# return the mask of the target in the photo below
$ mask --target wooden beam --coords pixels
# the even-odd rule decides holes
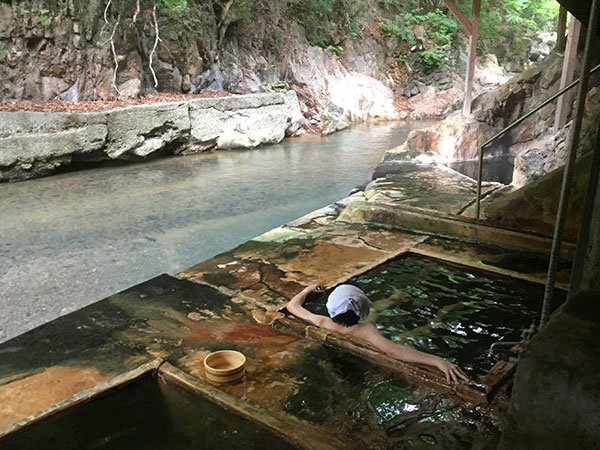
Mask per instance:
[[[558,24],[557,33],[557,40],[556,47],[559,52],[564,52],[566,43],[566,28],[567,10],[561,4],[559,12]]]
[[[577,51],[581,28],[581,22],[571,15],[565,53],[563,61],[563,66],[559,90],[570,84],[574,79],[575,67],[577,63]],[[564,126],[567,120],[569,110],[573,97],[573,89],[564,94],[558,99],[555,116],[554,129],[555,132]]]
[[[471,21],[472,31],[469,40],[469,50],[467,70],[465,81],[465,88],[462,115],[465,117],[469,116],[471,112],[472,92],[475,68],[479,22],[481,4],[481,0],[473,0],[472,14]]]
[[[453,0],[444,0],[449,9],[456,18],[460,24],[469,35],[472,35],[473,29],[472,23],[460,10],[456,5]]]

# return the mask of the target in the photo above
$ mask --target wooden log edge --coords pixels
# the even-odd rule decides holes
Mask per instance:
[[[377,365],[387,368],[405,377],[407,381],[430,386],[438,392],[452,395],[477,405],[489,404],[485,386],[473,384],[449,384],[442,375],[425,366],[407,363],[393,358],[383,353],[366,342],[314,326],[293,317],[286,317],[276,321],[279,326],[290,328],[320,342],[327,343],[364,357]]]

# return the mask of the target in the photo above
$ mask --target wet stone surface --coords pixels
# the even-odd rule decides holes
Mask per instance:
[[[415,247],[420,251],[426,251],[434,253],[442,257],[460,258],[461,260],[480,265],[482,269],[490,267],[504,269],[522,274],[530,275],[544,283],[546,281],[549,258],[545,255],[488,245],[479,243],[475,245],[461,241],[432,237]],[[560,258],[557,269],[557,282],[568,286],[572,263],[566,259]]]
[[[473,415],[470,406],[461,401],[444,398],[429,389],[414,387],[400,376],[349,353],[258,322],[270,323],[276,315],[230,298],[210,287],[162,276],[111,297],[84,310],[65,316],[48,328],[35,330],[0,346],[0,352],[13,354],[11,359],[3,359],[4,378],[0,387],[0,397],[13,415],[4,417],[4,425],[29,414],[11,407],[23,381],[34,380],[34,385],[28,393],[39,401],[28,406],[35,412],[97,383],[92,381],[85,385],[81,383],[94,374],[89,371],[108,372],[104,379],[155,357],[165,358],[187,373],[199,379],[204,378],[203,359],[211,351],[229,349],[241,350],[248,358],[247,373],[239,383],[218,386],[222,391],[275,416],[289,416],[329,433],[347,444],[346,448],[404,448],[412,442],[412,436],[426,435],[445,445],[459,433],[470,448],[480,448],[497,434],[497,425],[493,422],[494,409]],[[16,439],[16,448],[55,442],[74,419],[83,431],[74,433],[73,442],[85,446],[89,443],[102,448],[116,448],[137,438],[142,430],[141,441],[150,440],[149,448],[180,448],[201,439],[202,431],[191,426],[205,406],[177,393],[158,398],[153,386],[145,393],[124,391],[116,396],[116,403],[107,398],[96,406],[79,407],[22,435],[22,440]],[[41,393],[53,383],[52,377],[63,377],[67,366],[71,368],[68,379],[59,378],[72,386],[72,391],[62,392],[63,398],[45,398]],[[28,366],[21,362],[27,349],[48,352],[47,360],[30,357]],[[152,438],[159,427],[177,431],[179,440],[165,437]],[[114,408],[127,417],[130,425],[115,432],[114,425],[119,416]],[[221,435],[237,449],[236,425],[233,431],[228,428]],[[251,435],[252,446],[269,438],[262,435]],[[209,423],[218,428],[230,419],[209,419]],[[35,345],[36,338],[46,341],[47,345]],[[73,332],[65,336],[64,329],[69,329]],[[221,411],[210,412],[220,417]]]
[[[373,176],[374,180],[366,187],[364,197],[371,203],[392,204],[398,206],[407,206],[434,211],[447,214],[458,214],[475,199],[477,183],[472,179],[446,167],[433,164],[420,164],[398,163],[394,164],[384,163],[377,168]],[[488,186],[483,189],[484,193],[496,187]]]
[[[0,345],[0,427],[10,424],[124,372],[131,370],[155,358],[180,357],[204,341],[215,339],[214,333],[204,325],[207,319],[226,313],[248,320],[245,312],[234,304],[228,303],[228,297],[214,289],[163,275],[39,327]],[[230,332],[236,329],[232,326]]]
[[[226,303],[229,298],[212,288],[176,279],[167,275],[163,275],[48,323],[0,345],[0,385],[3,379],[19,373],[36,372],[55,365],[68,366],[98,366],[107,371],[117,373],[132,369],[153,358],[151,353],[154,348],[168,351],[180,345],[179,340],[186,337],[189,328],[194,322],[186,316],[191,313],[216,315],[231,307]],[[160,335],[160,342],[155,341]]]

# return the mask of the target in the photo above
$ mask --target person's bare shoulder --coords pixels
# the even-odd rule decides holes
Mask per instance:
[[[371,323],[360,323],[348,328],[348,333],[355,337],[365,340],[369,341],[375,336],[380,335],[380,334],[376,327]]]

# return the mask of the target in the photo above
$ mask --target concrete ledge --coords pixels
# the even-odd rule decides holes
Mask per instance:
[[[366,223],[389,226],[400,229],[433,234],[439,236],[465,239],[494,244],[505,247],[547,254],[551,248],[551,239],[515,231],[492,227],[474,219],[444,216],[405,207],[370,203],[362,200],[355,200],[348,205],[338,217],[338,221],[354,223]],[[567,259],[572,259],[575,252],[575,245],[568,243],[563,243],[560,255]]]
[[[0,112],[0,181],[15,181],[47,175],[60,166],[70,164],[72,160],[93,161],[116,159],[131,161],[143,159],[153,155],[194,153],[213,148],[250,148],[261,144],[278,143],[288,134],[294,133],[298,128],[302,119],[297,96],[293,93],[272,93],[196,99],[184,102],[170,102],[138,105],[98,112],[69,113],[65,112],[50,113],[25,111],[9,112]]]

